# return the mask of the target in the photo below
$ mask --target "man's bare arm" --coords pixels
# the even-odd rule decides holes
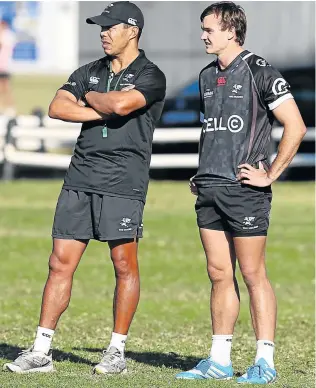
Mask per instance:
[[[282,138],[278,148],[278,152],[276,157],[272,164],[270,169],[266,172],[261,165],[259,169],[253,167],[248,164],[242,164],[238,166],[240,170],[237,176],[238,180],[245,184],[260,187],[270,186],[282,173],[288,166],[294,157],[303,138],[306,132],[306,128],[296,104],[292,98],[283,102],[280,106],[273,110],[273,113],[277,120],[284,126],[284,130]]]
[[[58,90],[56,94],[49,107],[49,117],[69,122],[84,122],[98,120],[103,120],[104,116],[92,108],[83,106],[77,100],[75,96],[71,93],[67,91],[63,90]]]
[[[130,113],[146,106],[146,100],[143,94],[136,90],[130,90],[128,91],[113,91],[106,93],[100,93],[92,91],[86,94],[85,98],[90,106],[106,115],[116,114],[122,116],[128,115]]]
[[[284,127],[283,135],[279,145],[277,155],[268,173],[268,177],[274,182],[288,166],[294,157],[306,132],[306,128],[298,108],[293,98],[288,100],[283,102],[280,106],[273,110],[273,113],[275,117]]]

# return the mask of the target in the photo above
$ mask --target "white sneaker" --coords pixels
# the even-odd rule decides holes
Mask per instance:
[[[38,372],[45,373],[54,371],[52,359],[52,350],[47,354],[41,352],[35,351],[31,348],[29,348],[19,353],[19,357],[14,360],[13,362],[4,364],[3,369],[4,371],[8,371],[22,374],[23,373],[29,373]]]
[[[94,373],[99,374],[117,374],[126,373],[127,371],[126,366],[126,362],[123,354],[118,349],[114,347],[111,347],[107,350],[103,351],[103,356],[100,363],[95,366],[93,370]]]

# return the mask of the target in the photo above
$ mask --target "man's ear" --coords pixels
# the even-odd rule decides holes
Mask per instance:
[[[130,39],[133,39],[137,37],[139,29],[137,28],[139,27],[131,27],[130,29],[131,33],[130,35]]]
[[[234,37],[235,33],[235,29],[233,27],[230,31],[229,29],[229,35],[228,40],[232,40]]]

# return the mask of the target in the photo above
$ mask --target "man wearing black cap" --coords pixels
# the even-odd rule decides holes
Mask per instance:
[[[49,108],[50,117],[66,121],[83,123],[57,205],[53,228],[53,250],[49,260],[49,276],[44,290],[40,320],[35,341],[32,347],[23,353],[13,362],[4,365],[4,369],[17,373],[40,372],[49,372],[53,370],[51,343],[58,320],[69,304],[73,275],[90,239],[108,242],[115,271],[116,283],[113,305],[114,325],[111,341],[100,363],[94,368],[94,372],[104,374],[126,372],[124,351],[127,334],[139,300],[139,277],[137,256],[138,238],[142,237],[142,215],[148,187],[151,150],[154,127],[162,112],[166,86],[165,76],[158,67],[147,59],[144,52],[138,49],[138,42],[145,22],[141,10],[133,3],[121,1],[109,5],[100,15],[87,19],[87,23],[101,25],[101,42],[106,56],[77,69],[58,91]]]

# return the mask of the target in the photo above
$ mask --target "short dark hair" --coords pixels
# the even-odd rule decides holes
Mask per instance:
[[[142,29],[138,27],[137,41],[139,41],[140,38],[142,33]],[[123,23],[125,29],[132,27],[136,27],[135,26],[125,23]]]
[[[227,30],[235,29],[236,37],[235,41],[241,46],[244,44],[246,34],[247,26],[247,22],[245,12],[241,6],[237,5],[234,2],[226,1],[215,3],[206,8],[201,15],[200,19],[202,23],[205,17],[211,14],[215,14],[217,17],[221,17],[220,23],[223,31]]]

